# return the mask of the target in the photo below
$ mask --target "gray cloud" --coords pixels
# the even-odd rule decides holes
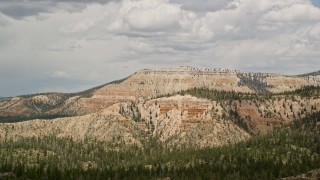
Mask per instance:
[[[196,12],[212,12],[223,9],[228,8],[228,4],[234,0],[200,0],[202,2],[200,3],[199,4],[199,0],[173,0],[171,1],[173,2],[182,4],[182,8],[186,10],[188,10]]]
[[[19,0],[0,0],[0,12],[10,17],[17,19],[21,19],[25,17],[34,16],[38,15],[41,13],[48,13],[53,12],[58,9],[63,9],[69,11],[79,11],[85,8],[87,4],[92,4],[94,3],[105,4],[115,0],[23,0],[25,1]]]
[[[0,11],[4,14],[11,17],[18,19],[29,16],[37,15],[42,12],[48,12],[52,11],[53,8],[49,6],[43,6],[32,3],[30,4],[24,3],[10,4],[7,3],[0,5]]]

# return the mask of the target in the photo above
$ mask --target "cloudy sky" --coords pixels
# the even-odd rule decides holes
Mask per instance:
[[[72,92],[82,90],[114,80],[123,78],[140,69],[187,65],[199,67],[217,67],[230,68],[248,71],[275,72],[285,74],[297,74],[320,70],[320,0],[121,0],[0,0],[0,96],[10,96],[51,91]]]

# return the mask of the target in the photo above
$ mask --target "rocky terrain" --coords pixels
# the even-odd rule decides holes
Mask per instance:
[[[298,176],[294,176],[285,178],[282,178],[282,180],[303,180],[301,179],[308,180],[319,180],[320,176],[320,169],[316,169],[316,170],[309,171],[308,173],[299,175]]]
[[[164,95],[169,94],[196,87],[201,88],[248,93],[273,92],[274,93],[294,90],[306,86],[316,86],[320,85],[320,76],[317,72],[298,76],[286,76],[277,74],[241,72],[236,70],[223,69],[219,68],[198,68],[181,66],[183,67],[161,69],[159,70],[149,70],[147,69],[139,71],[124,79],[106,84],[83,92],[66,94],[60,93],[49,93],[34,95],[29,95],[0,100],[0,117],[52,115],[82,115],[98,111],[119,102],[135,102],[141,99],[149,99]]]
[[[189,145],[200,147],[209,147],[225,145],[241,141],[249,138],[250,136],[246,131],[240,128],[232,121],[222,121],[216,118],[212,118],[211,109],[219,109],[218,115],[223,113],[223,108],[218,106],[214,107],[214,102],[189,96],[175,96],[173,97],[153,99],[139,104],[129,103],[118,103],[98,112],[81,116],[59,118],[52,120],[34,120],[16,123],[4,123],[0,124],[0,139],[11,139],[16,140],[25,137],[56,136],[57,137],[69,137],[75,140],[94,139],[109,142],[117,141],[126,144],[141,144],[141,141],[152,136],[159,138],[160,141],[176,146]]]
[[[246,100],[242,101],[234,101],[230,107],[232,111],[236,112],[239,117],[247,124],[250,130],[254,134],[265,134],[270,131],[275,127],[282,127],[280,126],[291,124],[295,119],[299,119],[316,112],[320,112],[320,98],[315,99],[311,98],[303,98],[299,96],[293,97],[292,99],[280,96],[274,99],[262,100],[256,100],[250,101]]]
[[[65,118],[59,118],[52,120],[42,120],[38,119],[34,120],[16,123],[6,123],[0,124],[0,140],[8,139],[17,140],[28,137],[34,137],[53,136],[63,138],[71,138],[76,141],[88,139],[110,142],[116,141],[125,144],[135,144],[140,145],[140,138],[143,137],[143,133],[134,122],[120,115],[119,110],[117,106],[112,106],[99,112],[82,116],[69,117]]]
[[[49,93],[21,96],[0,100],[0,121],[5,122],[14,122],[35,119],[54,119],[52,120],[35,120],[12,124],[0,124],[0,137],[9,137],[13,139],[25,136],[39,136],[51,134],[60,137],[70,137],[81,140],[85,138],[91,138],[106,141],[110,141],[116,138],[126,143],[140,144],[141,140],[151,136],[171,145],[194,145],[198,147],[217,146],[238,142],[247,139],[251,136],[265,134],[277,127],[290,124],[295,120],[320,111],[320,100],[319,93],[307,98],[299,94],[286,95],[282,92],[293,91],[308,86],[320,86],[320,76],[318,72],[295,76],[286,76],[275,74],[241,72],[236,70],[184,67],[155,70],[142,70],[137,72],[125,79],[109,83],[83,92],[66,94],[60,93]],[[179,95],[182,91],[194,88],[205,89],[207,96],[210,91],[224,92],[224,97],[217,99],[203,96],[197,91],[184,95]],[[239,93],[247,96],[244,98],[223,98],[233,93]]]

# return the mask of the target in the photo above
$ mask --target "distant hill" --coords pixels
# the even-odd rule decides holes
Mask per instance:
[[[298,75],[299,77],[303,77],[314,76],[319,76],[320,74],[320,70],[318,71],[317,71],[305,74]]]
[[[11,98],[9,97],[0,97],[0,101],[10,100],[9,99]]]

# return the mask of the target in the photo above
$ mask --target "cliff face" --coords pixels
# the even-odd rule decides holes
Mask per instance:
[[[190,96],[182,96],[178,95],[176,96],[159,98],[140,103],[136,105],[136,108],[122,108],[127,110],[122,111],[123,114],[130,115],[130,111],[138,111],[138,115],[152,135],[158,138],[162,141],[174,145],[194,145],[198,147],[217,146],[238,142],[249,138],[250,136],[246,131],[238,127],[230,118],[226,117],[223,119],[217,117],[227,114],[224,109],[216,102],[211,101]]]
[[[291,124],[294,120],[303,118],[313,113],[320,111],[320,98],[309,98],[297,96],[292,96],[288,97],[280,96],[275,98],[266,100],[255,100],[235,101],[229,106],[226,108],[231,110],[237,114],[239,119],[247,125],[250,132],[257,135],[261,134],[265,134],[272,130],[276,127],[280,127],[282,126]]]
[[[131,97],[143,97],[150,98],[165,94],[171,94],[171,93],[196,87],[206,87],[210,89],[226,90],[227,91],[233,90],[241,92],[252,92],[252,90],[245,86],[238,86],[239,80],[235,70],[219,69],[200,69],[188,67],[179,67],[181,68],[176,68],[157,70],[143,70],[136,73],[131,76],[126,80],[119,84],[108,85],[97,90],[93,95],[100,96],[117,96],[124,97],[122,96]]]
[[[212,100],[196,98],[189,95],[185,96],[176,95],[174,96],[152,99],[145,102],[131,103],[122,103],[120,109],[120,113],[128,117],[142,121],[144,127],[151,133],[163,141],[174,141],[178,139],[187,143],[193,143],[198,142],[198,145],[209,143],[214,143],[218,145],[219,140],[207,141],[208,139],[221,138],[220,140],[224,142],[236,142],[247,138],[251,135],[259,135],[267,133],[275,128],[291,124],[295,120],[303,118],[309,115],[320,111],[320,96],[305,97],[297,95],[279,95],[268,98],[258,98],[239,100]],[[228,138],[233,139],[235,140],[228,140]]]

